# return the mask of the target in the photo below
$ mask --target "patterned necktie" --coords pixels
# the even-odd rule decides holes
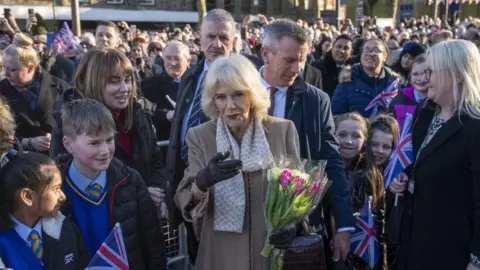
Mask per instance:
[[[34,254],[36,258],[42,260],[43,256],[43,249],[41,241],[40,235],[36,230],[32,230],[28,238],[28,242],[29,241],[31,245],[31,249]]]
[[[275,87],[269,87],[270,95],[271,104],[269,108],[268,113],[270,116],[274,116],[275,104],[275,95],[279,89]]]
[[[200,124],[201,108],[202,86],[204,80],[207,74],[207,71],[204,71],[204,74],[202,78],[200,83],[200,87],[194,98],[192,102],[192,107],[190,115],[188,120],[187,127],[186,131],[187,131],[192,127],[194,127]],[[182,160],[186,163],[188,163],[188,147],[186,143],[187,142],[185,142],[181,150],[181,156]]]
[[[102,192],[102,187],[100,184],[93,182],[91,184],[90,183],[86,189],[87,194],[88,194],[93,198],[97,200],[100,198],[101,190]]]

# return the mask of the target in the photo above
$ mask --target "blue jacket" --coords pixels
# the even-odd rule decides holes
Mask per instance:
[[[333,180],[327,195],[334,213],[337,228],[349,227],[353,227],[354,223],[351,207],[350,194],[350,188],[344,172],[344,164],[338,149],[339,145],[334,135],[335,126],[334,125],[329,96],[324,92],[313,86],[308,84],[300,78],[297,78],[293,85],[287,90],[287,99],[286,118],[294,122],[299,136],[301,158],[316,160],[327,160],[326,172],[329,179]],[[311,222],[316,225],[322,220],[321,206],[313,213],[310,218]]]
[[[363,70],[361,64],[354,64],[350,70],[347,68],[343,70],[340,76],[339,83],[334,92],[332,99],[332,113],[336,115],[357,111],[365,117],[369,117],[365,111],[365,107],[381,92],[393,83],[396,78],[390,69],[385,67],[382,72],[381,76],[378,78],[368,76]]]

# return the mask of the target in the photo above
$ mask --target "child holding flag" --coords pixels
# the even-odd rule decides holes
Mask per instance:
[[[378,250],[375,257],[375,267],[372,269],[386,269],[386,250],[384,242],[385,214],[385,191],[382,174],[375,164],[372,152],[366,147],[369,133],[369,122],[359,114],[360,113],[346,113],[335,118],[336,130],[335,134],[340,144],[340,153],[345,162],[346,172],[351,188],[352,205],[354,213],[358,213],[370,200],[375,234],[369,236],[377,242]],[[352,236],[352,248],[347,263],[348,269],[369,269],[369,261],[364,260],[368,253],[368,245],[362,246],[356,243],[355,232]]]
[[[116,223],[120,224],[127,254],[128,262],[130,269],[166,269],[166,262],[163,238],[157,211],[144,182],[138,172],[113,157],[115,146],[114,137],[116,126],[111,112],[102,104],[97,101],[89,99],[81,99],[64,104],[62,108],[61,119],[63,134],[63,145],[70,154],[58,157],[57,162],[64,178],[64,190],[68,200],[64,212],[72,215],[83,236],[90,255],[94,255],[107,238]]]

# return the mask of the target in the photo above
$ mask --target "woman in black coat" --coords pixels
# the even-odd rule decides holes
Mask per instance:
[[[116,50],[94,50],[89,51],[83,56],[77,71],[75,82],[75,89],[69,89],[64,92],[55,106],[54,113],[56,123],[52,138],[51,156],[55,157],[65,152],[62,141],[63,135],[60,116],[62,105],[75,99],[90,98],[102,102],[113,114],[118,129],[115,138],[115,157],[119,159],[124,163],[138,171],[148,187],[156,206],[166,215],[166,207],[163,201],[166,182],[163,173],[162,154],[156,143],[156,134],[150,114],[155,110],[146,108],[144,99],[137,99],[134,69],[129,59],[124,55]],[[85,117],[96,117],[93,115]]]
[[[429,67],[425,75],[431,81],[427,100],[416,112],[413,127],[413,149],[415,160],[389,187],[392,192],[403,193],[405,197],[401,231],[400,250],[398,260],[398,269],[403,270],[438,269],[467,270],[480,269],[480,176],[480,53],[473,43],[462,40],[452,40],[433,46],[427,54],[427,62]]]
[[[54,124],[52,109],[62,91],[68,88],[67,83],[51,75],[40,67],[38,57],[36,52],[32,46],[33,42],[29,37],[21,33],[17,33],[14,38],[14,42],[4,50],[2,59],[5,67],[5,71],[6,78],[0,81],[0,94],[9,106],[14,114],[16,123],[16,134],[25,150],[40,152],[48,152],[51,141],[51,134]]]

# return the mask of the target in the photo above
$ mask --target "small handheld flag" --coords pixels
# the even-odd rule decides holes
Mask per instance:
[[[391,156],[384,173],[385,188],[389,189],[388,188],[392,180],[396,177],[409,165],[413,162],[413,156],[412,133],[412,127],[413,117],[411,114],[407,114],[404,122],[401,128],[401,132],[392,152]]]
[[[355,230],[351,238],[351,243],[350,252],[364,261],[373,269],[376,264],[380,258],[380,251],[378,242],[376,236],[374,225],[375,224],[371,210],[372,197],[370,196],[368,200],[362,208],[356,218]]]
[[[121,270],[128,270],[129,268],[128,261],[121,228],[120,224],[116,223],[113,229],[99,249],[94,256],[86,268],[86,270],[116,269]]]
[[[391,83],[388,87],[379,94],[366,106],[365,111],[366,112],[370,112],[370,114],[369,118],[371,119],[375,117],[380,111],[380,109],[385,110],[387,110],[390,103],[394,97],[398,95],[398,88],[400,80],[397,78],[396,80]]]

